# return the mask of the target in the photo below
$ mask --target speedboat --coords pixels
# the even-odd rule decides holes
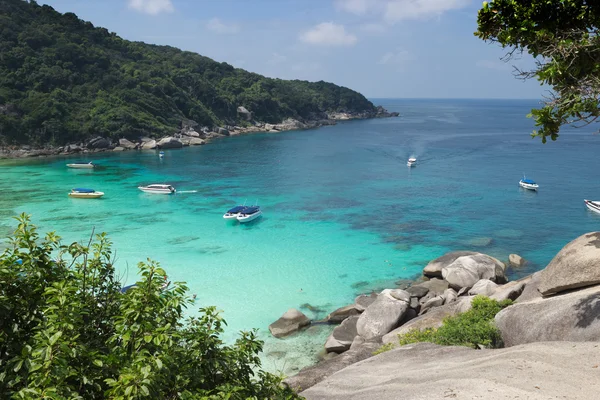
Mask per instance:
[[[597,213],[600,213],[600,201],[596,201],[584,200],[585,204],[586,205],[588,209]]]
[[[95,189],[83,188],[73,188],[70,193],[68,193],[69,197],[78,198],[99,198],[103,196],[105,192],[100,192],[93,190]]]
[[[416,165],[417,161],[417,159],[413,157],[412,157],[408,159],[407,164],[408,167],[412,167],[412,166]]]
[[[237,206],[232,208],[226,212],[223,216],[224,219],[229,220],[234,220],[248,207],[244,205],[239,205]]]
[[[539,185],[534,181],[530,179],[528,179],[524,176],[519,182],[519,185],[523,188],[530,190],[536,191],[539,187]]]
[[[165,153],[163,152],[165,151],[160,151],[159,154],[159,158],[164,158]]]
[[[172,194],[176,192],[176,190],[173,186],[164,184],[150,184],[152,185],[142,186],[141,186],[137,188],[146,193],[157,194]]]
[[[259,206],[249,206],[242,210],[236,218],[240,223],[244,223],[249,222],[261,216],[262,215],[262,211],[261,211]]]
[[[67,167],[71,168],[80,169],[93,169],[95,166],[96,165],[91,162],[86,163],[80,162],[76,162],[78,163],[71,163],[67,164]]]

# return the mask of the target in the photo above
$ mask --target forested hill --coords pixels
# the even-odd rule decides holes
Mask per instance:
[[[324,82],[290,81],[267,78],[197,54],[166,46],[159,46],[125,40],[103,28],[97,28],[72,13],[61,14],[49,6],[21,0],[0,0],[0,143],[61,144],[99,135],[111,138],[167,135],[175,132],[183,120],[189,119],[207,126],[249,123],[236,112],[240,105],[251,111],[254,120],[276,124],[286,118],[311,119],[324,112],[375,113],[375,107],[362,95],[347,88]]]

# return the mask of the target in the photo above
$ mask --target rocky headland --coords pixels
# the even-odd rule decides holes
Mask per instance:
[[[376,107],[375,111],[355,112],[315,113],[308,119],[300,119],[288,118],[277,124],[273,124],[256,121],[252,119],[252,112],[241,106],[237,110],[239,115],[248,121],[244,126],[231,125],[210,127],[201,125],[193,120],[182,120],[180,129],[169,136],[159,138],[141,137],[136,140],[122,138],[116,141],[100,136],[94,137],[85,142],[72,143],[61,146],[47,146],[39,147],[27,145],[16,146],[0,146],[0,158],[20,158],[93,153],[113,151],[172,149],[206,144],[213,140],[225,137],[263,132],[276,133],[286,131],[311,129],[336,124],[340,121],[363,119],[396,117],[400,114],[396,112],[389,112],[381,106]]]
[[[292,309],[269,327],[275,338],[298,333],[311,324],[328,323],[337,325],[325,343],[323,361],[286,379],[285,383],[295,389],[308,399],[407,399],[428,398],[543,399],[554,398],[587,399],[595,398],[600,384],[600,231],[585,234],[566,245],[544,269],[521,279],[509,282],[506,276],[508,265],[518,268],[527,262],[516,254],[511,255],[507,263],[482,253],[467,251],[452,252],[433,260],[424,268],[422,279],[402,288],[391,288],[357,297],[353,303],[333,311],[323,321],[312,321],[298,310]],[[420,343],[400,346],[398,335],[442,326],[446,318],[459,315],[471,309],[473,300],[478,294],[498,301],[511,300],[512,304],[496,314],[493,322],[501,336],[501,348],[473,348]],[[386,351],[378,355],[384,345]]]

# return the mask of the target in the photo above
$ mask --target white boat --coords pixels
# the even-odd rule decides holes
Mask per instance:
[[[137,188],[146,193],[157,194],[172,194],[176,192],[176,190],[173,186],[164,184],[150,184],[152,185],[142,186],[141,186]]]
[[[600,201],[596,201],[584,200],[585,204],[587,207],[590,210],[600,214]]]
[[[239,205],[237,206],[232,208],[226,212],[223,216],[224,219],[229,220],[236,220],[239,215],[248,207],[244,205]]]
[[[95,166],[96,165],[91,162],[85,163],[81,163],[77,162],[79,163],[71,163],[67,164],[67,167],[71,168],[80,169],[93,169]]]
[[[523,188],[530,190],[536,191],[539,187],[539,185],[534,181],[530,179],[528,179],[524,176],[519,182],[519,185]]]
[[[81,188],[73,188],[70,193],[68,193],[69,197],[78,198],[85,198],[90,199],[99,198],[103,196],[105,192],[100,192],[93,190],[95,189]]]
[[[407,164],[408,167],[412,167],[412,166],[416,165],[417,161],[417,159],[413,157],[412,157],[408,159]]]
[[[261,216],[262,215],[262,211],[261,211],[259,206],[250,206],[242,210],[236,218],[240,223],[244,223],[249,222]]]
[[[160,151],[159,154],[159,158],[164,158],[165,153],[163,152],[165,151]]]

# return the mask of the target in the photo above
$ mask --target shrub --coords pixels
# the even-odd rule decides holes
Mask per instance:
[[[416,329],[399,336],[399,341],[401,345],[419,342],[430,342],[442,345],[457,345],[475,348],[483,347],[496,348],[502,345],[500,333],[492,321],[498,312],[512,303],[510,300],[499,302],[484,296],[476,296],[472,301],[472,308],[468,311],[459,315],[445,318],[441,327],[437,329],[430,328],[423,331]]]
[[[104,233],[86,245],[75,243],[64,246],[54,232],[41,239],[25,214],[18,218],[19,224],[11,240],[12,246],[0,256],[0,391],[2,398],[45,399],[135,399],[139,398],[174,399],[194,399],[299,398],[291,390],[280,385],[280,378],[260,370],[259,354],[264,344],[257,339],[255,331],[243,332],[234,344],[226,345],[220,338],[225,324],[214,307],[201,308],[199,316],[183,320],[183,310],[193,303],[183,282],[165,284],[166,273],[156,262],[139,263],[140,280],[124,293],[115,275],[110,242]]]

